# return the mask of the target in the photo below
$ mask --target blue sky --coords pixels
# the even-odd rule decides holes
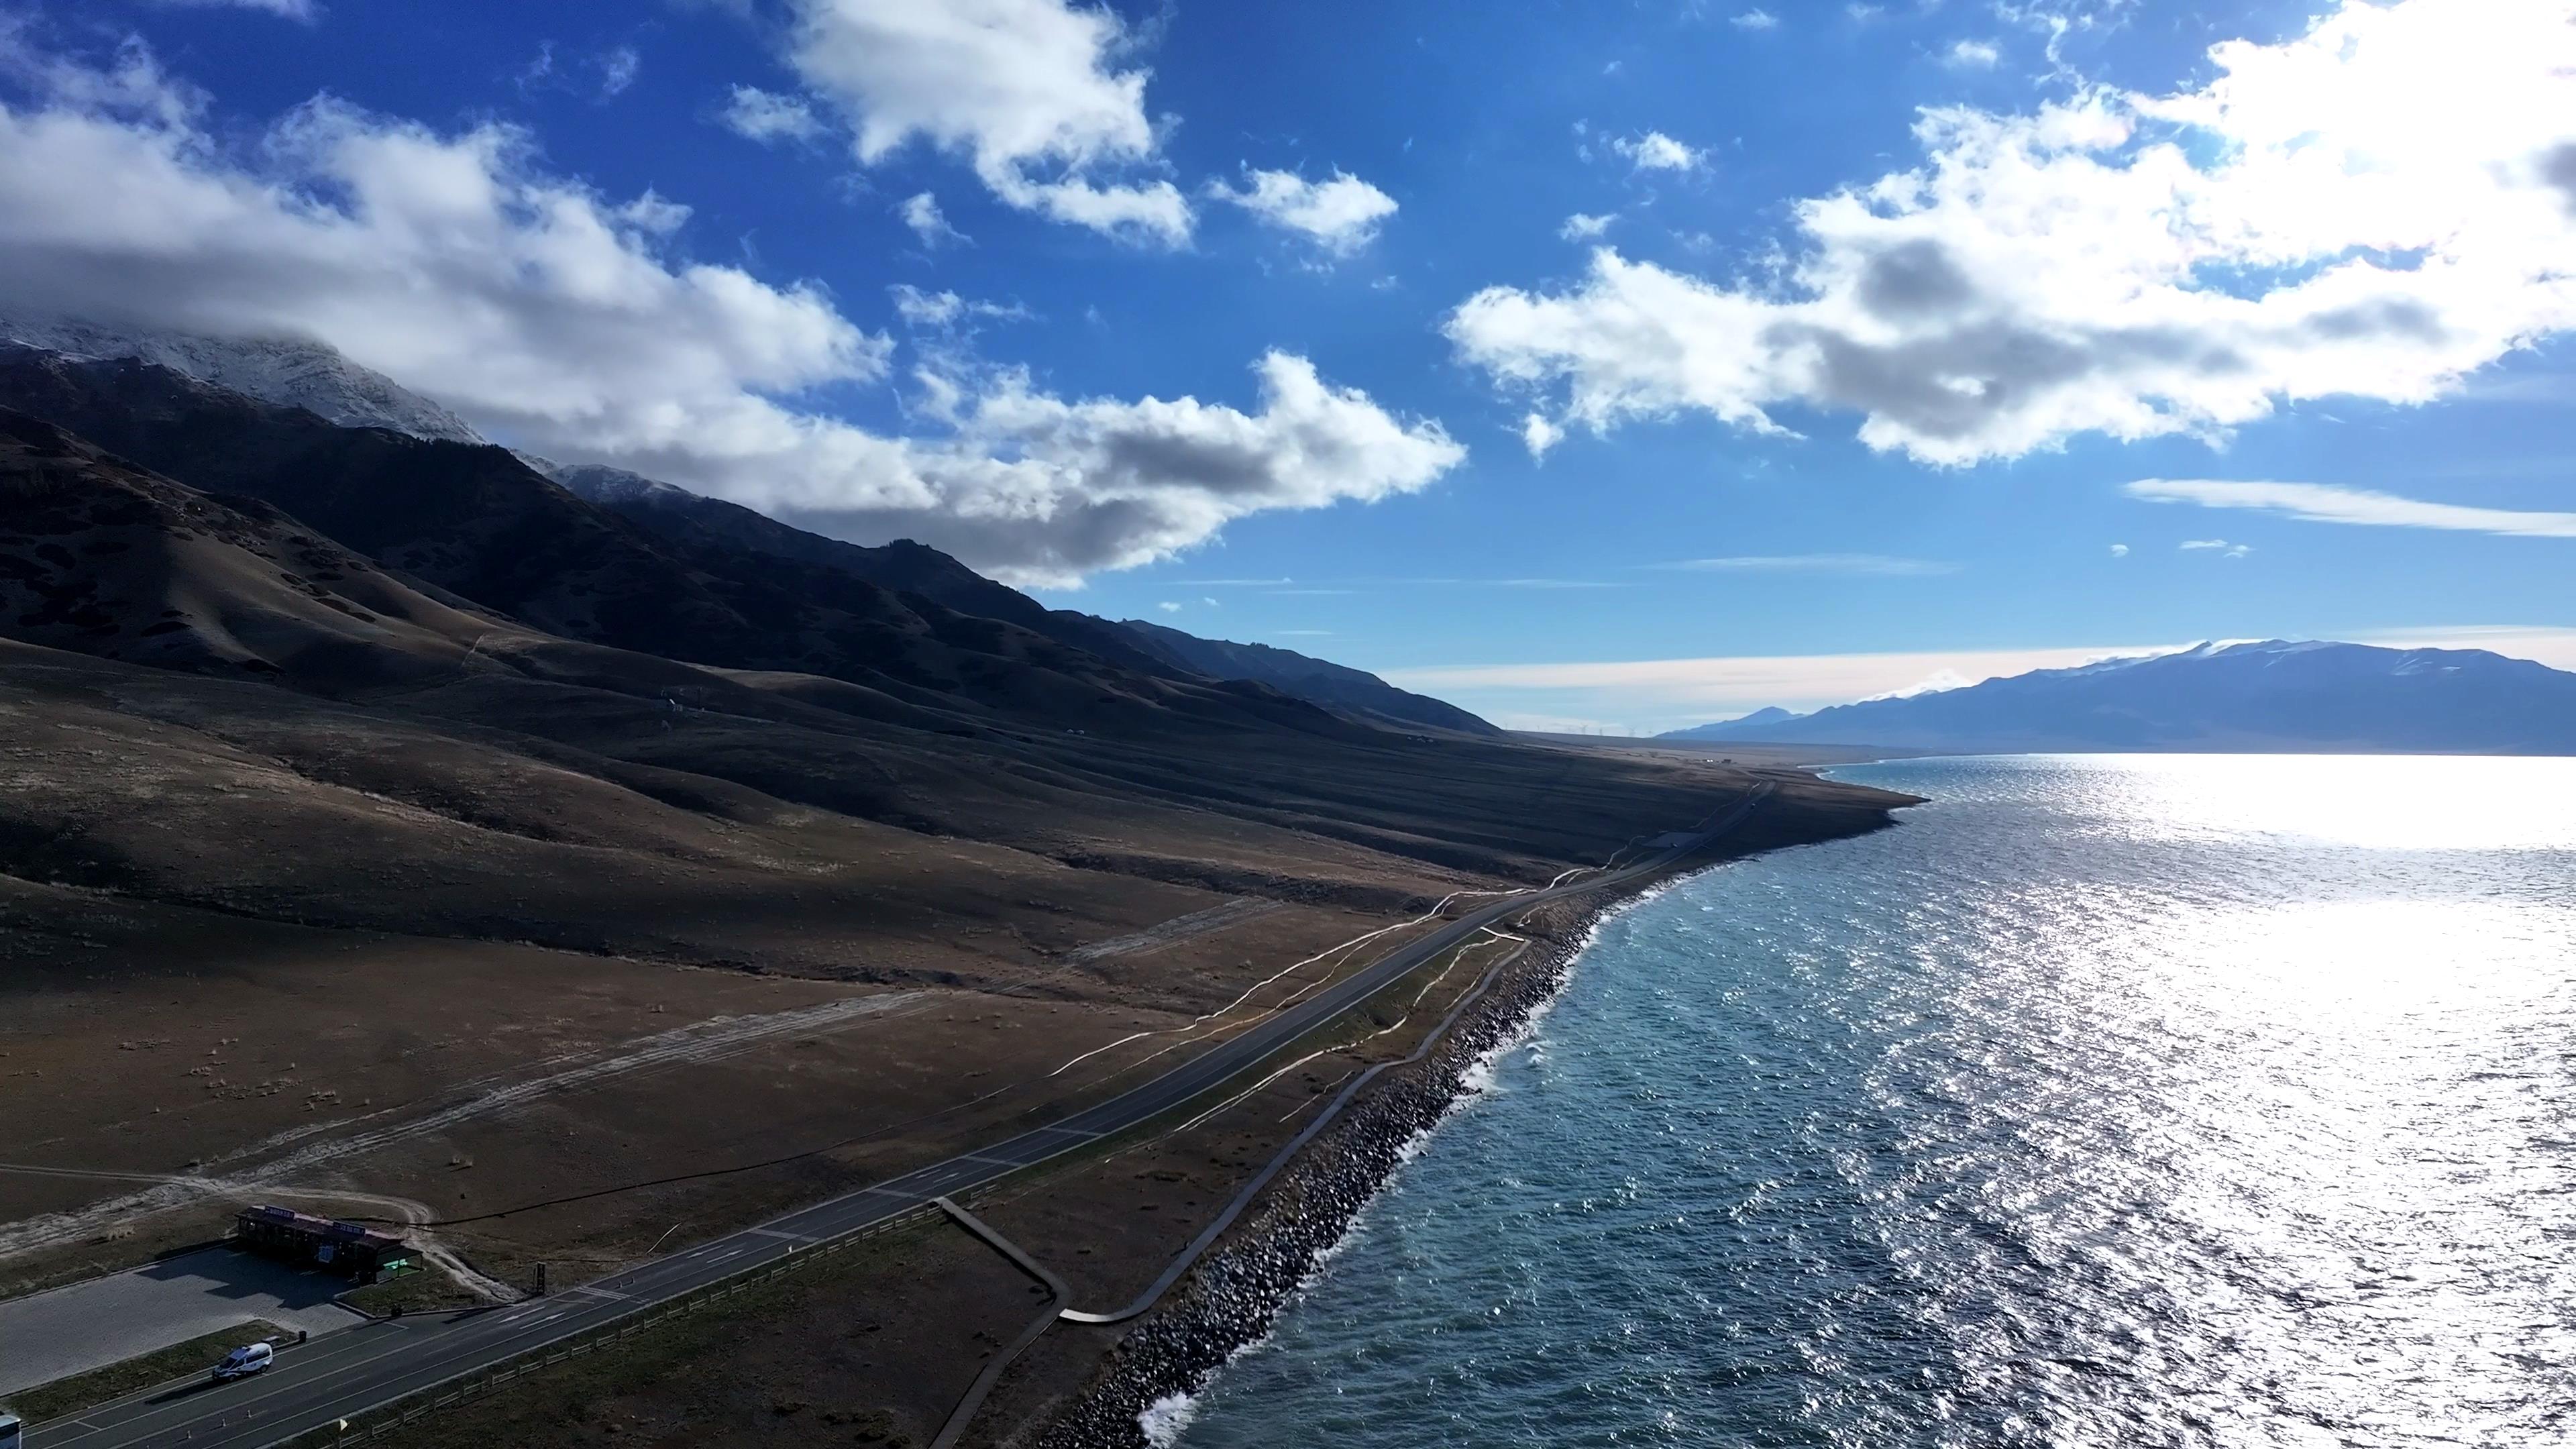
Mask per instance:
[[[2576,667],[2576,361],[2555,337],[2576,322],[2576,33],[2566,4],[2400,5],[2171,7],[2092,1],[1854,5],[1403,3],[1070,8],[1060,0],[727,0],[609,5],[91,2],[0,11],[0,303],[197,331],[315,335],[527,448],[628,466],[863,541],[918,535],[1060,604],[1325,654],[1517,723],[1653,729],[2216,636],[2475,642]]]

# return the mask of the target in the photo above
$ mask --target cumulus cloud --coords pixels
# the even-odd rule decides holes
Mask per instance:
[[[928,6],[917,0],[792,0],[788,59],[808,87],[841,114],[860,163],[874,166],[916,139],[965,159],[995,196],[1014,207],[1132,240],[1177,246],[1188,240],[1195,219],[1187,201],[1170,181],[1141,175],[1158,160],[1159,139],[1144,107],[1147,70],[1115,68],[1131,37],[1115,12],[1052,0],[963,0]]]
[[[1206,196],[1241,207],[1270,225],[1301,234],[1334,257],[1347,257],[1370,244],[1386,219],[1397,211],[1399,204],[1375,186],[1337,169],[1329,179],[1315,183],[1289,171],[1247,170],[1248,185],[1238,190],[1219,180],[1208,183]]]
[[[2124,485],[2127,495],[2151,501],[2273,512],[2308,521],[2472,532],[2521,537],[2576,538],[2576,512],[2510,510],[2438,503],[2345,486],[2298,482],[2146,479]]]
[[[138,44],[101,66],[33,54],[0,32],[0,61],[28,95],[0,103],[0,309],[77,314],[110,324],[228,336],[316,339],[458,411],[487,433],[556,459],[614,464],[870,541],[912,535],[1013,580],[1062,583],[1184,550],[1249,512],[1374,499],[1429,484],[1464,456],[1437,424],[1392,416],[1358,391],[1328,385],[1304,358],[1271,352],[1254,367],[1260,402],[1252,411],[1196,399],[1060,399],[1022,373],[927,357],[916,373],[936,434],[887,438],[799,404],[811,390],[886,379],[894,343],[847,320],[818,285],[773,285],[737,267],[690,261],[676,242],[688,209],[651,193],[622,201],[543,170],[527,135],[493,123],[448,133],[319,98],[235,145],[204,119],[205,97],[168,77]],[[923,294],[925,316],[949,310],[942,296]]]
[[[1613,138],[1607,143],[1613,151],[1628,160],[1636,170],[1659,170],[1688,171],[1697,168],[1704,161],[1704,154],[1659,131],[1649,131],[1640,136],[1629,138]]]
[[[1999,62],[2000,52],[1993,43],[1979,40],[1963,39],[1954,43],[1943,55],[1943,63],[1957,69],[1991,69]]]
[[[2288,402],[2343,393],[2409,404],[2434,399],[2501,354],[2576,324],[2576,215],[2562,171],[2575,176],[2576,32],[2561,3],[2349,5],[2278,46],[2233,42],[2214,47],[2215,80],[2168,96],[2093,89],[2019,116],[1956,107],[1925,112],[1916,130],[1925,163],[1800,205],[1788,272],[1781,282],[1706,279],[1599,249],[1583,279],[1561,289],[1490,288],[1466,300],[1445,324],[1458,353],[1512,391],[1540,396],[1559,423],[1597,428],[1698,410],[1750,430],[1776,430],[1775,407],[1857,413],[1863,442],[1941,465],[2015,456],[2089,432],[2126,440],[2176,434],[2215,438]]]
[[[895,208],[898,215],[925,248],[934,250],[944,245],[971,241],[948,222],[934,195],[923,191],[906,198]]]
[[[2109,546],[2109,551],[2112,557],[2119,558],[2128,556],[2130,549],[2125,543],[2114,543]]]
[[[1751,31],[1765,31],[1777,28],[1780,22],[1776,16],[1762,9],[1754,9],[1732,16],[1729,23],[1740,29]]]
[[[1260,406],[1249,412],[1192,398],[1070,401],[1038,389],[1020,369],[921,379],[953,397],[944,441],[906,440],[904,462],[941,505],[845,503],[796,474],[768,472],[734,495],[818,531],[876,539],[904,532],[1023,582],[1066,584],[1093,570],[1133,565],[1182,551],[1247,513],[1379,499],[1426,486],[1462,461],[1466,452],[1435,423],[1394,417],[1358,390],[1332,386],[1302,357],[1272,351],[1255,364]]]
[[[1182,610],[1183,605],[1175,601],[1161,601],[1155,606],[1158,610],[1167,614],[1176,614]]]
[[[746,85],[733,86],[729,100],[719,118],[727,128],[751,140],[762,142],[817,140],[826,130],[804,100]]]
[[[1594,214],[1576,213],[1567,217],[1559,232],[1561,238],[1570,241],[1591,240],[1601,237],[1618,218],[1615,214]]]

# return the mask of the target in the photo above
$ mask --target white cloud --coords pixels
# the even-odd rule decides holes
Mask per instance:
[[[1799,241],[1785,282],[1710,280],[1598,250],[1584,279],[1562,290],[1492,287],[1468,299],[1446,323],[1458,352],[1509,389],[1552,398],[1556,422],[1602,428],[1694,410],[1758,431],[1782,405],[1858,413],[1863,442],[1941,465],[2015,456],[2089,432],[2124,440],[2178,434],[2215,438],[2288,402],[2343,393],[2407,404],[2431,400],[2501,355],[2576,323],[2576,37],[2562,3],[2350,4],[2289,43],[2215,47],[2215,81],[2165,97],[2095,89],[2016,117],[1959,107],[1925,112],[1917,128],[1926,164],[1798,205]]]
[[[1777,28],[1780,22],[1776,16],[1764,10],[1754,9],[1732,16],[1729,23],[1738,28],[1750,31],[1766,31]]]
[[[1861,553],[1822,553],[1801,555],[1712,557],[1655,565],[1664,569],[1706,572],[1764,573],[1817,573],[1880,576],[1923,576],[1956,573],[1960,566],[1953,562]]]
[[[2000,54],[1996,45],[1987,41],[1963,39],[1954,43],[1943,57],[1943,64],[1960,69],[1991,69],[1999,62]]]
[[[2125,494],[2150,501],[2277,512],[2306,521],[2474,532],[2521,537],[2576,538],[2576,512],[2526,511],[2444,504],[2344,486],[2294,482],[2146,479],[2123,485]]]
[[[1575,213],[1566,218],[1559,232],[1561,238],[1570,241],[1597,239],[1605,233],[1618,218],[1615,214],[1595,214]]]
[[[1209,198],[1238,205],[1270,225],[1302,234],[1334,257],[1348,257],[1373,241],[1385,219],[1397,212],[1398,204],[1377,187],[1337,169],[1328,180],[1313,183],[1290,171],[1248,170],[1249,185],[1238,191],[1222,181],[1210,181],[1205,193]]]
[[[1181,611],[1183,607],[1181,603],[1174,601],[1163,601],[1156,604],[1157,609],[1168,614],[1175,614]]]
[[[2126,557],[2130,552],[2129,546],[2124,543],[2114,543],[2109,546],[2109,551],[2112,557],[2117,558]]]
[[[691,261],[675,245],[688,210],[651,193],[622,202],[540,168],[529,136],[494,123],[446,134],[322,97],[234,145],[201,120],[203,96],[167,78],[139,45],[104,69],[27,53],[0,31],[0,61],[42,98],[0,106],[0,308],[223,336],[317,339],[454,409],[491,435],[562,460],[607,462],[870,541],[909,534],[1014,580],[1064,582],[1186,550],[1246,513],[1371,500],[1428,485],[1465,455],[1436,424],[1393,416],[1360,392],[1328,385],[1305,359],[1274,351],[1255,365],[1260,401],[1251,411],[1195,398],[1067,400],[1038,389],[1024,373],[927,358],[914,380],[932,400],[936,435],[889,439],[797,403],[810,389],[885,379],[894,344],[851,323],[817,285],[771,285],[738,267]]]
[[[910,329],[939,331],[956,327],[960,322],[981,320],[1004,321],[1028,320],[1033,314],[1022,304],[1005,304],[965,298],[953,291],[932,292],[907,284],[895,284],[888,289],[898,316]]]
[[[2243,544],[2232,544],[2226,539],[2197,539],[2184,541],[2179,544],[2180,551],[2197,551],[2214,552],[2229,558],[2242,558],[2251,553],[2253,547]]]
[[[924,247],[934,250],[943,245],[971,241],[950,225],[932,193],[922,192],[908,197],[897,205],[896,211],[907,227],[911,229]]]
[[[1533,458],[1541,458],[1563,438],[1564,431],[1549,421],[1543,414],[1532,412],[1524,419],[1521,435],[1527,449]]]
[[[965,158],[991,192],[1011,206],[1133,240],[1177,246],[1189,240],[1194,218],[1187,201],[1170,181],[1141,175],[1159,160],[1159,139],[1144,107],[1147,70],[1113,68],[1130,38],[1116,12],[1053,0],[961,0],[928,6],[917,0],[790,0],[789,60],[809,88],[841,112],[861,164],[875,165],[916,139]]]
[[[1036,389],[1024,372],[1010,368],[966,375],[916,374],[916,382],[946,390],[953,438],[903,441],[904,469],[928,497],[879,503],[837,479],[816,487],[808,471],[773,465],[739,475],[732,496],[823,532],[874,539],[907,533],[1017,582],[1067,585],[1094,570],[1131,566],[1182,552],[1250,512],[1380,499],[1426,486],[1462,461],[1466,453],[1435,423],[1392,416],[1360,391],[1330,386],[1305,358],[1272,351],[1255,364],[1261,405],[1249,412],[1192,398],[1070,401]]]
[[[811,141],[820,138],[825,128],[804,100],[746,85],[733,86],[728,103],[719,118],[724,125],[743,137],[765,143],[784,140]]]
[[[1696,169],[1706,159],[1704,154],[1659,131],[1649,131],[1635,138],[1613,138],[1607,143],[1615,153],[1629,160],[1635,169],[1685,171]]]
[[[596,61],[601,74],[600,85],[600,99],[613,98],[631,87],[640,74],[641,54],[633,45],[619,45],[603,53]]]
[[[155,0],[159,4],[173,8],[234,8],[258,11],[311,24],[320,18],[321,8],[312,0]]]

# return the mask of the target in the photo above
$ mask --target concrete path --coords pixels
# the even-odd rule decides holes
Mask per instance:
[[[226,1249],[212,1248],[158,1261],[147,1266],[0,1303],[0,1395],[102,1367],[257,1318],[315,1334],[364,1322],[364,1317],[329,1300],[350,1286],[349,1280]]]

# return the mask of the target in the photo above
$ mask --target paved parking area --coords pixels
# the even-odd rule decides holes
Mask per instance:
[[[225,1248],[211,1248],[158,1261],[147,1266],[0,1302],[0,1395],[114,1363],[256,1318],[316,1334],[362,1322],[363,1317],[330,1301],[350,1281]]]

